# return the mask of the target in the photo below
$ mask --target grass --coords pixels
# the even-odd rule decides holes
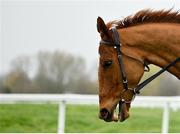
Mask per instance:
[[[22,104],[17,104],[13,105],[9,104],[10,105],[0,105],[0,132],[7,132],[11,133],[11,132],[15,133],[26,132],[56,132],[57,128],[57,112],[58,108],[57,105],[48,105],[42,104],[44,105]]]
[[[77,107],[73,105],[67,108],[67,115],[68,113],[67,119],[66,126],[66,132],[108,132],[106,133],[111,132],[113,133],[118,132],[160,132],[161,130],[161,117],[162,111],[159,109],[137,109],[132,109],[131,114],[131,118],[129,118],[126,122],[120,123],[108,123],[101,120],[97,119],[97,114],[96,112],[98,111],[97,107],[89,106],[81,106]],[[152,113],[156,113],[157,114],[152,114]],[[80,126],[80,129],[76,129],[79,128]]]
[[[98,107],[94,105],[68,105],[66,110],[66,125],[65,132],[104,132],[108,133],[109,132],[137,132],[135,133],[143,132],[141,133],[150,132],[161,132],[162,113],[162,109],[155,109],[135,108],[131,109],[130,114],[131,112],[131,117],[126,121],[122,123],[108,123],[98,119],[97,115]],[[37,132],[57,132],[57,123],[58,109],[58,105],[52,104],[12,104],[14,105],[8,104],[2,104],[0,107],[0,133],[10,132],[8,133],[15,132],[32,132],[30,133]],[[170,118],[170,129],[169,127],[170,132],[180,132],[180,126],[179,128],[180,120],[180,111],[175,112],[171,111]]]

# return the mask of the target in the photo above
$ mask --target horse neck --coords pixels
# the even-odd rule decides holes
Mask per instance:
[[[165,23],[159,24],[156,23],[152,24],[147,24],[135,26],[127,28],[119,29],[121,41],[122,45],[123,45],[122,50],[125,53],[134,57],[135,58],[136,57],[150,64],[152,64],[156,65],[160,67],[164,67],[174,60],[178,57],[180,57],[180,28],[180,24],[170,23]],[[168,71],[173,74],[177,77],[180,78],[180,63],[179,63],[169,69]]]

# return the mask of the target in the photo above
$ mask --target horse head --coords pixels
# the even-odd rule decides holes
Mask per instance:
[[[129,117],[129,110],[131,103],[131,101],[134,95],[131,89],[126,91],[124,90],[123,81],[121,75],[121,68],[119,64],[118,59],[117,52],[113,45],[106,45],[105,42],[100,42],[99,49],[99,53],[100,57],[99,60],[99,68],[98,72],[99,82],[99,105],[100,109],[99,118],[104,120],[107,121],[119,121],[117,120],[123,121]],[[144,72],[144,65],[137,60],[124,54],[122,54],[123,59],[124,69],[128,82],[128,87],[131,88],[135,87],[139,82]],[[113,42],[113,38],[112,33],[106,25],[102,19],[102,18],[98,17],[97,22],[97,29],[100,34],[101,40],[109,42]],[[123,99],[125,103],[122,104],[120,110],[120,116],[118,117],[114,112],[119,101]],[[121,43],[121,44],[123,48],[123,43]]]

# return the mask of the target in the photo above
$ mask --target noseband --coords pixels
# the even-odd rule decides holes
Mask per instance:
[[[134,98],[135,98],[136,94],[139,94],[141,89],[157,77],[165,71],[170,67],[175,65],[176,63],[180,61],[180,57],[179,57],[175,60],[150,77],[135,87],[133,88],[128,88],[128,81],[126,75],[124,66],[123,62],[121,46],[120,40],[120,36],[115,26],[111,28],[110,29],[112,33],[113,42],[102,40],[101,39],[100,44],[109,45],[107,46],[112,46],[116,49],[117,53],[118,61],[120,68],[121,76],[124,89],[123,90],[120,95],[119,108],[119,115],[121,114],[121,110],[123,105],[126,103],[131,103]],[[126,92],[128,91],[132,92],[133,96],[131,100],[126,100],[123,98],[122,98],[124,93]],[[133,57],[126,55],[129,57],[141,62],[147,69],[144,71],[148,71],[150,70],[147,64],[144,64],[146,63],[142,61]]]

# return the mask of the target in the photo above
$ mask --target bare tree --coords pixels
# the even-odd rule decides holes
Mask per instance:
[[[13,60],[11,66],[12,64],[11,69],[8,74],[7,74],[3,83],[3,87],[5,87],[6,91],[8,91],[12,93],[97,93],[97,81],[90,78],[90,74],[88,73],[87,72],[84,59],[80,57],[76,56],[76,57],[72,55],[58,51],[54,51],[56,52],[40,52],[37,54],[36,61],[36,71],[32,73],[35,75],[31,78],[29,76],[31,70],[33,65],[32,66],[31,59],[27,56],[22,56],[17,58]]]
[[[22,57],[18,57],[12,61],[11,65],[11,69],[9,73],[6,75],[3,83],[3,87],[8,91],[12,93],[29,93],[33,92],[34,88],[30,79],[28,75],[29,68],[31,67],[30,64],[31,66],[30,62],[30,58],[26,56],[20,56]]]
[[[55,53],[44,52],[40,52],[38,55],[38,67],[36,75],[34,79],[34,81],[39,89],[45,90],[41,92],[61,93],[70,93],[68,92],[75,93],[87,93],[88,89],[94,87],[92,88],[96,87],[89,84],[93,84],[93,82],[90,80],[88,75],[86,71],[86,68],[84,59],[80,57],[75,57],[72,55],[65,53],[57,51],[53,52]],[[89,91],[89,93],[94,93],[97,91],[93,90]],[[93,85],[97,85],[96,81]]]

